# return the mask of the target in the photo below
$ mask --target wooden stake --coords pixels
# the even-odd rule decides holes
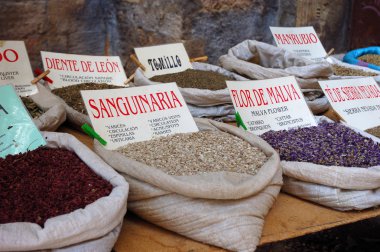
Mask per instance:
[[[132,79],[133,80],[135,76],[136,72],[136,71],[123,83],[126,85],[128,85],[129,81],[130,83]]]
[[[200,56],[202,57],[191,58],[190,61],[191,62],[204,62],[208,60],[208,56]]]
[[[131,54],[133,55],[130,55],[130,59],[139,67],[144,71],[146,70],[146,69],[137,58],[135,54]]]
[[[330,50],[324,58],[326,59],[327,58],[336,50],[333,48],[330,49]]]
[[[37,76],[34,80],[31,81],[32,84],[35,84],[46,76],[50,73],[50,70],[46,70],[46,71]]]

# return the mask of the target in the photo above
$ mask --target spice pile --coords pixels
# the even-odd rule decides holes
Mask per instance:
[[[376,126],[376,127],[371,128],[364,131],[370,134],[379,138],[380,138],[380,126]]]
[[[0,159],[0,224],[16,222],[29,222],[36,223],[43,227],[46,220],[52,217],[65,214],[84,207],[102,197],[107,196],[112,192],[112,185],[93,172],[76,154],[70,151],[61,149],[55,149],[39,148],[23,154],[13,155],[9,155],[4,159]]]
[[[122,86],[108,85],[110,84],[100,83],[81,83],[83,84],[73,85],[69,86],[52,90],[52,93],[58,96],[64,100],[67,104],[67,105],[71,107],[75,110],[83,114],[87,114],[87,111],[84,104],[80,91],[83,90],[97,90],[110,89],[123,88]]]
[[[194,133],[178,134],[142,142],[130,143],[118,151],[130,158],[157,168],[170,175],[193,175],[203,173],[225,171],[250,174],[255,175],[260,167],[266,162],[267,158],[265,154],[258,148],[239,138],[230,134],[218,131],[203,131]]]
[[[376,54],[366,54],[364,55],[363,55],[357,58],[360,60],[371,64],[372,64],[380,66],[380,55]]]
[[[176,82],[179,87],[186,88],[193,88],[213,90],[218,90],[227,88],[225,80],[231,80],[231,79],[219,73],[208,71],[189,69],[178,73],[162,75],[152,77],[150,80],[156,82],[168,83],[171,82]]]
[[[32,118],[36,118],[40,117],[43,113],[43,111],[38,107],[36,103],[33,102],[33,100],[27,97],[21,97],[22,101],[32,117]]]
[[[332,65],[332,66],[334,74],[340,76],[377,76],[377,74],[376,73],[368,72],[362,70],[354,69],[342,66],[335,64]]]
[[[358,167],[368,167],[380,165],[380,145],[376,143],[372,140],[361,135],[343,125],[336,123],[328,123],[324,122],[319,125],[314,127],[302,128],[286,131],[269,131],[260,136],[269,143],[274,148],[278,151],[282,160],[289,161],[309,162],[322,165],[333,166]]]

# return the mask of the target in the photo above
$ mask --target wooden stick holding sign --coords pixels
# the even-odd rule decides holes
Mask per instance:
[[[45,77],[50,73],[50,70],[49,69],[45,71],[39,75],[34,79],[30,82],[33,84],[35,84]]]
[[[132,81],[134,79],[136,72],[137,68],[132,75],[124,82],[125,85],[129,85],[127,84]]]
[[[190,62],[204,62],[208,60],[208,56],[200,56],[202,57],[190,58]]]
[[[329,52],[328,52],[324,58],[326,59],[327,58],[332,54],[334,54],[332,53],[336,50],[333,48],[331,48]]]
[[[146,70],[146,69],[137,58],[135,54],[131,54],[133,55],[130,55],[130,59],[139,67],[144,71]]]

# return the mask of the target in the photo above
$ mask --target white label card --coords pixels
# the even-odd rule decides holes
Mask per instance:
[[[303,95],[294,76],[280,78],[252,81],[226,81],[235,109],[240,115],[249,132],[259,135],[271,130],[287,130],[300,127],[317,126],[314,117],[307,105]]]
[[[83,55],[67,54],[41,51],[41,55],[45,71],[49,69],[50,71],[49,78],[53,80],[53,84],[49,86],[53,89],[83,83],[105,83],[122,86],[127,79],[120,57],[116,56],[93,56]]]
[[[362,130],[365,130],[380,125],[380,89],[375,80],[371,77],[365,78],[319,81],[320,86],[328,99],[333,109],[350,125]]]
[[[176,43],[174,44],[170,44],[162,45],[147,47],[135,48],[135,52],[137,57],[141,63],[146,69],[143,74],[148,78],[158,75],[170,74],[184,71],[192,68],[189,57],[183,44],[181,43]]]
[[[283,48],[300,56],[317,62],[322,60],[327,54],[313,27],[312,26],[308,27],[270,27],[271,32],[278,47]]]
[[[180,133],[197,132],[198,129],[178,88],[175,83],[169,83],[164,85],[160,84],[156,85],[129,88],[105,90],[81,91],[84,102],[92,123],[93,127],[98,134],[108,142],[105,148],[112,150],[133,142],[144,141],[157,137]]]
[[[0,52],[0,85],[12,84],[14,87],[18,95],[22,96],[26,96],[34,94],[38,92],[37,86],[30,83],[34,78],[27,51],[25,45],[23,41],[1,41]]]

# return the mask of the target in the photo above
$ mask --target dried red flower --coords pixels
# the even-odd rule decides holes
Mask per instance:
[[[77,209],[83,208],[87,205],[102,197],[107,196],[112,192],[112,185],[94,172],[74,153],[70,151],[62,149],[39,148],[26,153],[15,155],[9,155],[4,159],[0,159],[0,224],[16,222],[29,222],[36,223],[43,227],[46,220],[52,217],[72,212]]]

